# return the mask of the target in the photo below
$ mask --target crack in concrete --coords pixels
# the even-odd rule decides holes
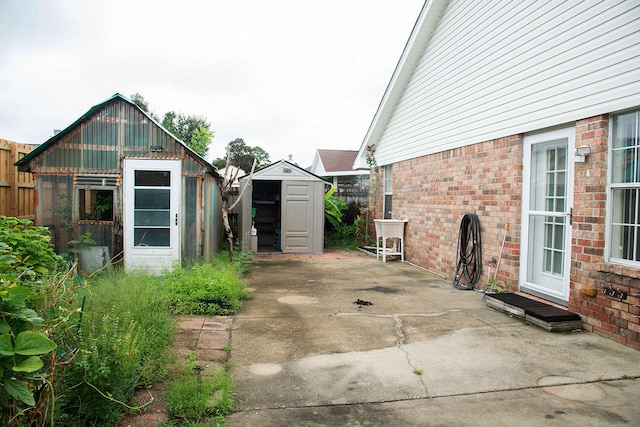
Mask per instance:
[[[404,348],[405,340],[405,336],[403,332],[403,323],[402,318],[403,316],[426,317],[435,317],[447,314],[448,312],[461,311],[463,310],[447,310],[446,312],[423,314],[425,313],[407,314],[380,314],[358,313],[338,313],[334,316],[347,316],[351,315],[356,316],[361,316],[381,318],[391,318],[396,322],[394,327],[397,338],[396,344],[395,346],[403,352],[408,365],[414,374],[418,376],[421,383],[428,398],[429,395],[429,391],[422,374],[423,373],[423,369],[413,365],[409,357],[409,353]]]
[[[325,403],[297,405],[254,407],[245,407],[237,412],[289,409],[324,408],[374,405],[384,403],[408,402],[420,400],[439,400],[454,397],[477,396],[496,394],[510,393],[527,390],[545,390],[563,386],[574,386],[612,382],[637,381],[640,376],[628,376],[624,375],[619,377],[615,377],[593,380],[588,380],[550,385],[533,385],[517,387],[506,387],[480,391],[464,392],[422,396],[410,396],[402,398],[382,400],[364,400],[341,403]]]

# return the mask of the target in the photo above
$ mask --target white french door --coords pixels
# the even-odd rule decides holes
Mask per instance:
[[[175,262],[180,260],[179,214],[181,181],[181,160],[154,160],[124,159],[124,217],[123,221],[124,233],[124,248],[125,272],[142,269],[157,274],[172,267]]]
[[[569,128],[539,134],[524,136],[523,190],[523,216],[521,252],[523,261],[520,272],[521,290],[561,303],[567,303],[569,295],[569,286],[571,247],[571,221],[573,197],[573,148],[574,128]]]

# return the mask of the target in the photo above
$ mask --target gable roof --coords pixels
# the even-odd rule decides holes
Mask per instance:
[[[368,172],[360,170],[353,170],[353,164],[359,151],[350,150],[317,149],[310,170],[317,175],[322,176],[340,176],[366,174]]]
[[[381,166],[483,142],[575,123],[581,119],[638,108],[640,96],[638,50],[640,46],[637,24],[640,18],[640,6],[634,1],[606,2],[591,0],[579,2],[561,2],[547,1],[513,2],[502,0],[487,2],[470,2],[463,0],[427,0],[421,12],[359,150],[354,167],[366,167],[367,149],[374,149],[377,164]]]
[[[26,155],[14,164],[21,172],[29,171],[29,165],[30,161],[46,150],[73,130],[82,123],[88,121],[97,112],[105,106],[117,100],[122,100],[128,103],[134,107],[150,121],[154,123],[170,136],[185,149],[187,153],[197,161],[203,165],[208,173],[216,172],[216,168],[194,151],[182,141],[165,128],[153,118],[128,98],[116,92],[113,96],[95,105],[71,124],[64,129],[53,136]]]
[[[304,169],[297,165],[282,159],[258,170],[254,171],[252,180],[305,180],[322,181],[327,184],[331,184],[327,180],[309,171]],[[240,181],[246,180],[250,174],[247,174],[237,179]]]

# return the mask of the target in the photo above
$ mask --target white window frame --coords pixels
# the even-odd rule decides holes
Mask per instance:
[[[383,196],[383,209],[384,207],[382,218],[392,218],[392,216],[389,212],[393,207],[393,203],[391,203],[391,208],[387,208],[387,197],[389,197],[392,201],[393,197],[393,190],[392,186],[393,180],[393,171],[392,164],[384,166]]]
[[[607,262],[633,267],[640,267],[640,262],[612,256],[613,235],[614,205],[613,196],[614,190],[621,189],[635,189],[639,191],[638,197],[640,200],[640,177],[637,182],[629,183],[614,183],[613,180],[614,167],[613,163],[614,157],[614,149],[613,149],[615,134],[615,130],[614,126],[616,117],[631,113],[636,113],[636,139],[638,139],[636,146],[640,145],[640,109],[634,110],[610,115],[609,122],[608,155],[607,189],[606,212],[605,253],[604,259]],[[640,226],[640,214],[636,219],[636,224]],[[636,238],[640,239],[640,229]],[[640,162],[635,166],[640,168]],[[638,151],[640,151],[640,147],[637,147]]]

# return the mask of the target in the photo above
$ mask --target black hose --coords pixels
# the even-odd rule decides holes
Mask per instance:
[[[480,228],[480,223],[476,214],[470,213],[466,213],[461,221],[458,240],[458,249],[456,261],[456,270],[453,284],[456,288],[466,290],[473,290],[480,279],[482,271],[482,262]]]

